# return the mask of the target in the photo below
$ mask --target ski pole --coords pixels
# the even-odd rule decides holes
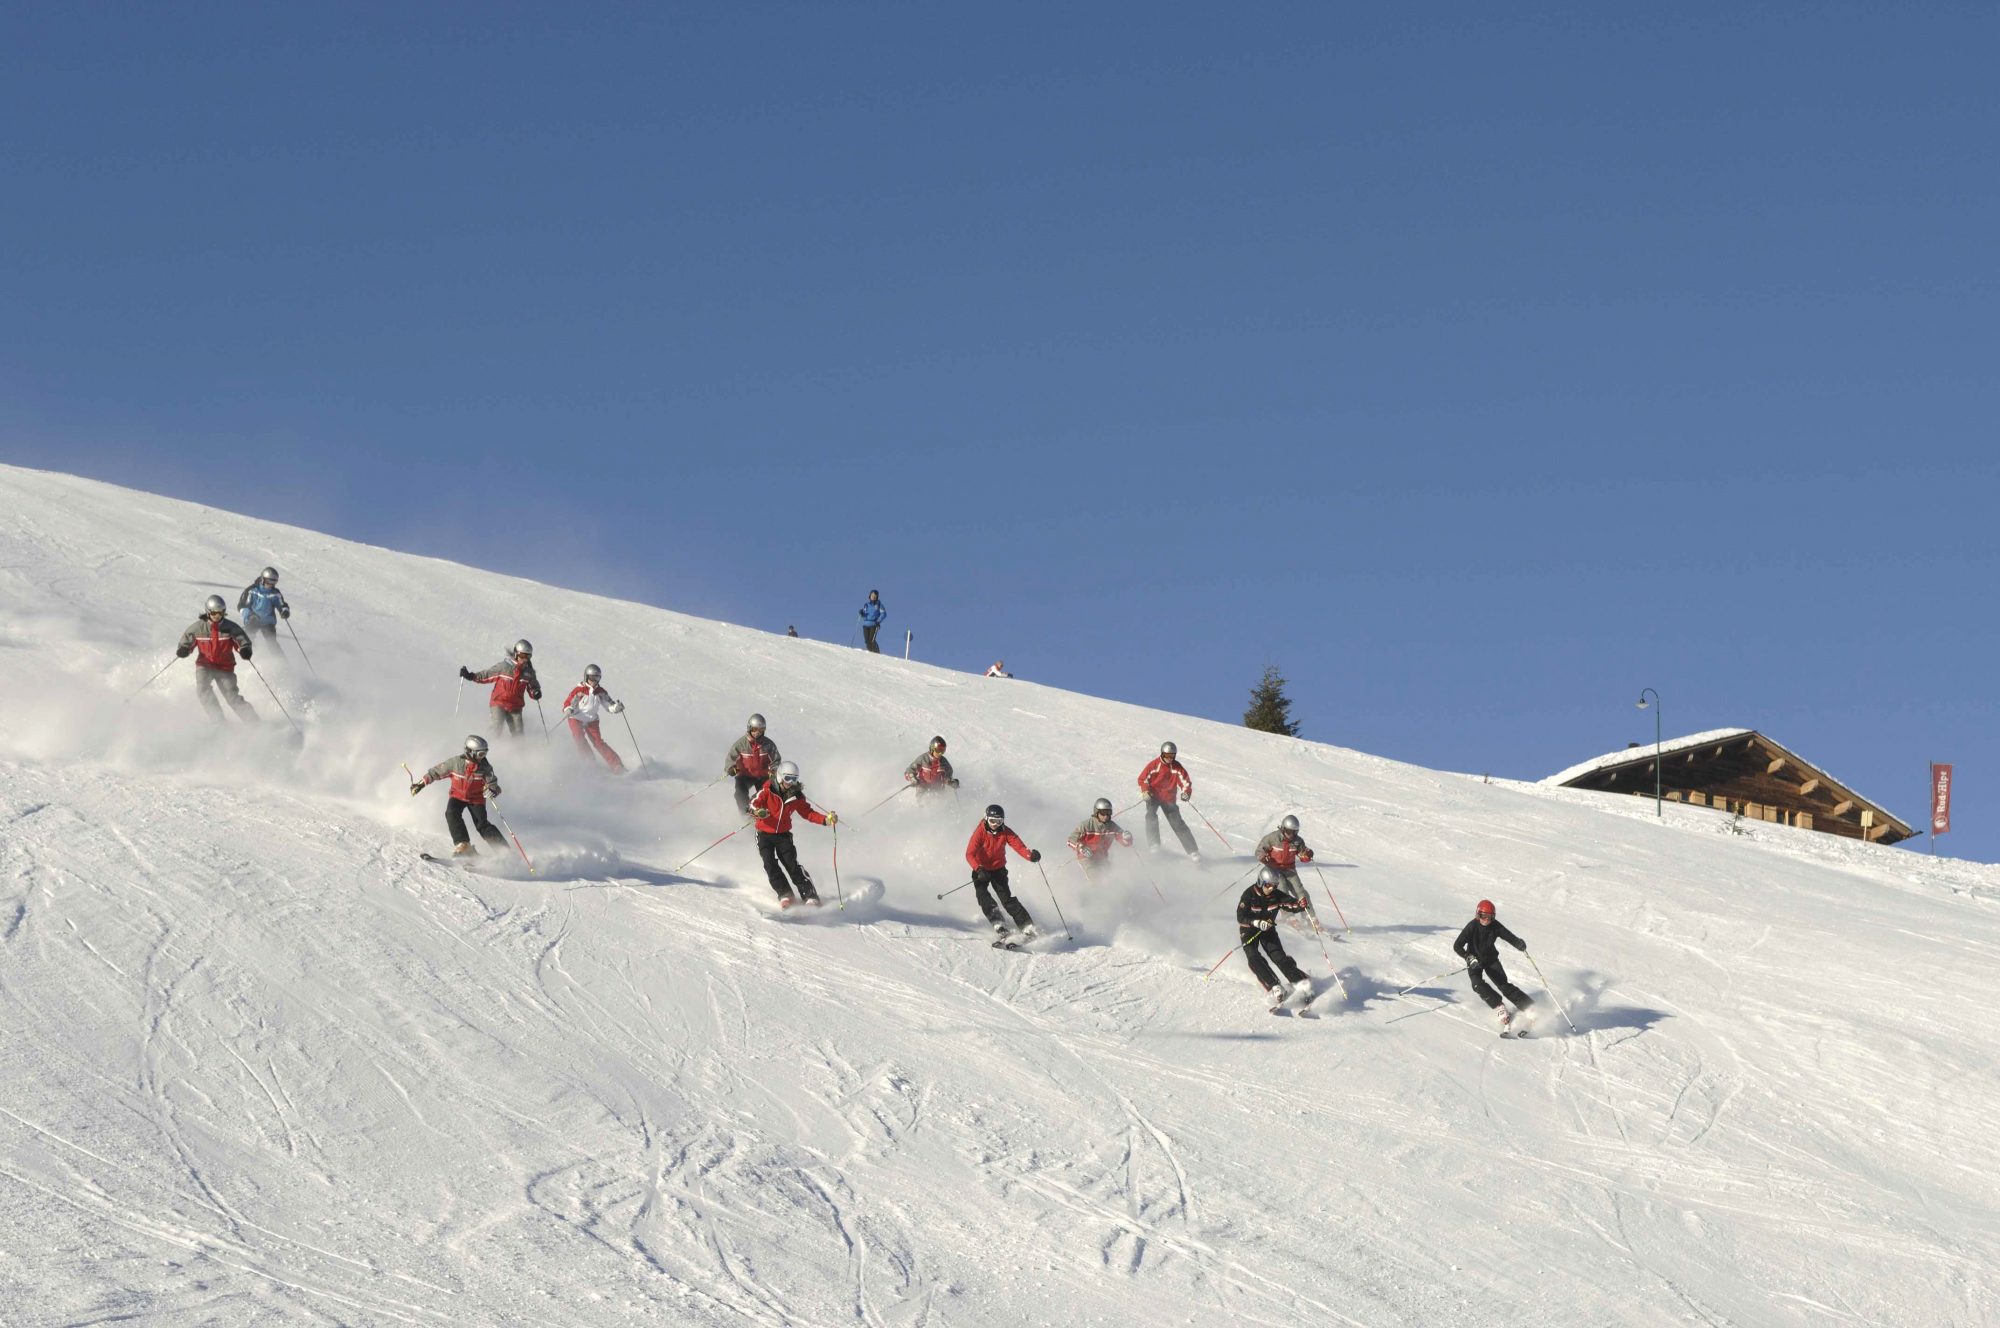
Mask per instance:
[[[1215,895],[1211,899],[1220,899],[1230,891],[1240,885],[1260,868],[1262,864],[1254,864],[1249,870],[1235,878]]]
[[[182,656],[175,655],[138,688],[125,698],[121,705],[127,704],[138,695],[146,689],[176,663]]]
[[[1431,977],[1409,985],[1397,992],[1398,997],[1406,995],[1418,987],[1434,982],[1458,972],[1463,968],[1462,964],[1441,972]]]
[[[730,777],[726,772],[700,788],[693,791],[674,803],[670,809],[677,808],[694,797]]]
[[[1315,861],[1314,865],[1315,870],[1328,894],[1330,903],[1334,906],[1343,926],[1344,931],[1350,935],[1352,930],[1345,917],[1324,877],[1323,872]]]
[[[252,670],[270,693],[274,702],[297,733],[303,740],[303,731],[286,709],[275,691],[264,676],[251,659],[246,658],[244,662],[250,665]]]
[[[1324,930],[1318,917],[1316,907],[1301,883],[1301,897],[1305,903],[1308,916],[1311,920],[1313,932],[1321,944],[1323,955],[1330,970],[1334,969],[1325,938]],[[1338,976],[1336,971],[1336,981]]]
[[[500,821],[518,851],[521,855],[531,874],[536,874],[536,870],[519,839],[512,830],[504,815],[497,809],[497,793],[492,800],[494,814]]]
[[[1069,928],[1045,869],[1037,862],[1038,871],[1042,874],[1056,912],[1065,929],[1066,939],[1074,941],[1074,937]]]
[[[1204,823],[1224,846],[1226,850],[1233,850],[1233,848],[1219,830],[1217,830],[1205,815],[1194,803],[1191,796],[1186,799],[1187,805],[1195,809]]]
[[[1152,876],[1141,867],[1141,875],[1155,891],[1157,897],[1164,903],[1166,899]]]
[[[844,911],[845,906],[838,864],[838,830],[836,824],[832,829],[833,842],[832,855],[833,872],[835,877],[837,901],[840,909]]]
[[[539,715],[545,732],[545,742],[552,742],[552,733],[547,723],[546,716],[541,699],[537,696],[536,701]]]
[[[1203,979],[1205,982],[1231,957],[1244,946],[1245,942],[1240,942],[1233,947],[1206,972]]]
[[[465,680],[462,676],[458,683],[458,687],[454,703],[454,716],[457,717],[460,713],[462,702],[462,697]]]
[[[970,878],[959,885],[937,895],[937,899],[941,900],[950,894],[955,893],[970,886],[975,882]]]
[[[905,783],[889,795],[876,803],[854,818],[857,822],[879,808],[885,805],[903,792],[916,786],[912,783]]]
[[[639,768],[643,771],[646,763],[636,739],[636,734],[633,730],[628,718],[621,709],[620,715],[628,727],[628,735],[631,739],[635,755],[637,759]]]
[[[295,644],[300,651],[302,657],[316,676],[317,673],[316,667],[312,665],[308,654],[304,650],[295,629],[286,617],[285,621],[289,632],[293,635]]]
[[[682,864],[674,869],[677,873],[683,870],[701,857],[755,822],[757,817],[753,814],[735,829],[712,843]]]
[[[1568,1015],[1559,999],[1555,997],[1553,992],[1532,954],[1524,949],[1523,954],[1528,958],[1545,990],[1573,1033],[1577,1031],[1577,1027]]]
[[[1122,816],[1144,804],[1147,799],[1143,797],[1114,814],[1114,819],[1118,816]]]

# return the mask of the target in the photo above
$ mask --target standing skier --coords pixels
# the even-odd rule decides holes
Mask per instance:
[[[920,798],[959,787],[959,780],[955,778],[951,764],[944,754],[948,746],[943,736],[934,736],[926,751],[911,761],[904,771],[905,780],[914,786]]]
[[[1314,855],[1300,835],[1300,824],[1296,816],[1288,815],[1281,820],[1277,829],[1263,837],[1256,846],[1255,855],[1258,862],[1276,869],[1280,874],[1282,886],[1292,898],[1304,900],[1305,889],[1296,869],[1299,864],[1312,862]]]
[[[1014,896],[1009,888],[1006,850],[1010,847],[1019,855],[1034,863],[1042,861],[1040,851],[1030,849],[1006,823],[1003,807],[995,803],[987,807],[980,823],[975,826],[967,845],[966,862],[973,868],[972,877],[979,906],[1002,942],[1008,940],[1008,920],[1018,929],[1022,940],[1034,940],[1038,934],[1029,914]]]
[[[778,764],[773,779],[750,801],[756,819],[757,845],[769,882],[779,899],[780,908],[792,908],[797,901],[816,905],[821,902],[809,874],[800,866],[791,828],[792,816],[798,815],[815,824],[834,826],[838,823],[837,813],[822,813],[805,798],[800,783],[798,767],[789,761]]]
[[[523,711],[526,699],[541,700],[542,692],[531,660],[533,648],[529,641],[523,639],[516,642],[505,659],[476,673],[462,666],[459,672],[462,679],[479,683],[491,682],[493,686],[489,698],[489,709],[494,722],[501,732],[520,737],[524,731]]]
[[[590,761],[593,747],[613,774],[624,772],[623,762],[601,736],[600,726],[602,715],[622,713],[624,704],[614,700],[601,688],[601,668],[594,663],[584,669],[583,681],[568,694],[563,703],[562,711],[580,753],[586,762]]]
[[[879,590],[871,589],[865,602],[859,611],[865,645],[869,652],[880,653],[876,637],[879,627],[886,617],[886,608],[881,602]]]
[[[234,672],[236,654],[248,661],[252,654],[252,643],[242,627],[226,618],[226,603],[220,596],[212,595],[206,599],[201,615],[181,636],[175,652],[177,658],[195,654],[195,675],[198,698],[212,719],[219,721],[224,717],[215,693],[220,692],[240,719],[254,724],[258,717],[240,691]]]
[[[1525,954],[1527,945],[1496,919],[1493,902],[1481,899],[1477,904],[1475,918],[1465,926],[1454,943],[1453,950],[1467,961],[1467,969],[1473,991],[1497,1014],[1503,1034],[1513,1024],[1514,1012],[1502,1004],[1503,995],[1518,1011],[1527,1012],[1533,1004],[1533,997],[1510,983],[1497,954],[1497,942],[1503,940]]]
[[[466,738],[461,755],[441,762],[428,770],[422,780],[410,785],[411,796],[419,795],[430,783],[448,779],[450,796],[446,806],[445,817],[454,845],[454,856],[476,855],[465,825],[465,815],[469,810],[475,827],[486,842],[505,851],[506,840],[488,818],[487,801],[501,796],[501,788],[488,757],[488,744],[482,736],[472,734]]]
[[[1275,1014],[1293,994],[1303,992],[1308,1002],[1311,997],[1311,981],[1286,951],[1274,927],[1279,913],[1302,911],[1304,904],[1280,891],[1281,877],[1275,867],[1260,868],[1256,879],[1241,895],[1236,910],[1239,940],[1251,970],[1267,994],[1269,1005]]]
[[[264,567],[258,579],[245,588],[239,596],[237,608],[244,613],[243,624],[251,635],[267,635],[269,648],[278,652],[276,625],[279,618],[289,619],[290,607],[278,587],[279,572],[273,567]]]
[[[1066,842],[1075,854],[1087,877],[1094,880],[1109,864],[1109,853],[1114,842],[1131,848],[1134,838],[1113,820],[1113,806],[1109,799],[1100,798],[1095,801],[1091,816],[1078,824]]]
[[[724,775],[734,778],[734,794],[741,815],[750,815],[752,793],[763,785],[782,758],[776,745],[765,737],[766,722],[762,714],[753,714],[748,718],[745,735],[734,742],[727,753]]]
[[[1158,818],[1163,812],[1188,856],[1198,864],[1202,857],[1177,805],[1181,797],[1193,798],[1191,775],[1177,759],[1176,743],[1168,741],[1161,744],[1159,756],[1147,764],[1138,777],[1138,786],[1145,795],[1147,836],[1149,848],[1157,852],[1160,842]]]

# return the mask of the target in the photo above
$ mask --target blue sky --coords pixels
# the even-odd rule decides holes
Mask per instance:
[[[0,456],[728,620],[844,642],[872,585],[926,658],[1233,720],[1267,660],[1284,669],[1308,736],[1436,766],[1532,778],[1653,733],[1638,689],[1662,692],[1667,732],[1758,726],[1915,822],[1931,759],[1959,764],[1957,853],[2000,858],[1992,689],[1995,459],[2000,11],[1984,5],[1490,6],[1150,5],[15,6],[0,62]]]

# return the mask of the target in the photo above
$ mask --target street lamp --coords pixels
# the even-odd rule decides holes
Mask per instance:
[[[1650,708],[1646,697],[1650,693],[1656,724],[1655,780],[1656,786],[1656,816],[1663,817],[1663,800],[1661,788],[1661,727],[1662,707],[1658,692],[1651,688],[1643,688],[1640,698],[1636,703],[1637,708],[1644,710]]]

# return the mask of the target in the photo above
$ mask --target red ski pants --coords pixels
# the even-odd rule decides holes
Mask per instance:
[[[613,773],[621,773],[624,769],[622,761],[613,749],[602,739],[599,725],[585,723],[572,717],[567,722],[580,754],[588,761],[594,749]]]

